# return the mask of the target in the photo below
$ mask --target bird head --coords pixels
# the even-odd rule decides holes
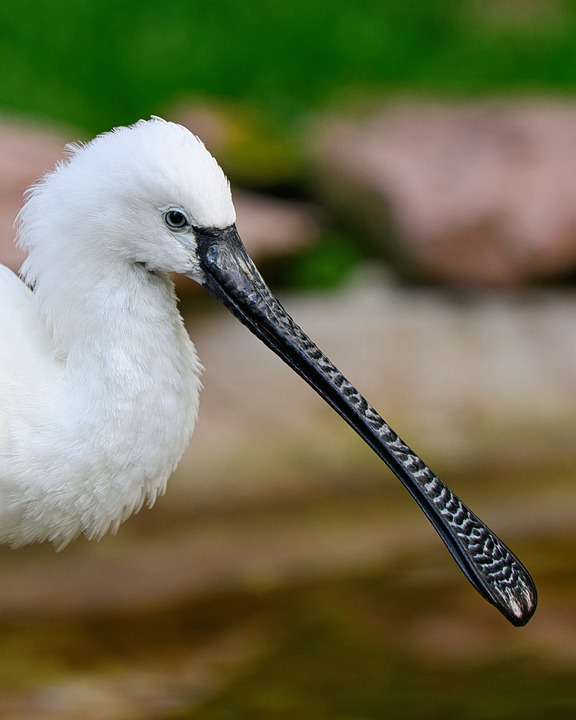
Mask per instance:
[[[19,244],[25,251],[50,252],[60,257],[79,255],[86,261],[121,263],[143,266],[150,271],[175,272],[189,276],[201,283],[203,279],[196,252],[196,235],[199,228],[224,229],[234,225],[235,213],[228,180],[216,161],[197,137],[180,125],[155,118],[126,127],[120,127],[98,136],[88,143],[68,145],[68,157],[29,190],[26,202],[19,216]]]

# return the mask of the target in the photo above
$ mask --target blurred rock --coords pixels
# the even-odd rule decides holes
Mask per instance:
[[[321,196],[370,235],[409,275],[461,284],[513,285],[536,279],[566,276],[576,268],[576,104],[528,101],[515,103],[480,103],[464,105],[409,103],[387,108],[363,119],[336,118],[322,125],[313,140]]]
[[[314,241],[318,237],[320,230],[317,213],[310,203],[287,201],[233,188],[233,196],[237,214],[237,227],[246,245],[254,256],[286,255],[292,253]]]

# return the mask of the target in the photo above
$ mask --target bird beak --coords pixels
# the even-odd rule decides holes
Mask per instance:
[[[409,491],[438,533],[464,574],[480,594],[491,603],[515,626],[525,625],[536,610],[537,592],[531,577],[522,564],[501,540],[475,515],[459,499],[397,435],[290,317],[269,290],[243,246],[235,226],[224,229],[201,229],[196,231],[197,251],[204,275],[204,286],[246,326],[322,396],[350,425],[381,458]]]

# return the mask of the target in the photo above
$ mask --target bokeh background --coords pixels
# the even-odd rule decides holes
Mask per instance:
[[[12,224],[25,188],[61,158],[63,145],[154,114],[183,122],[200,134],[232,179],[242,237],[286,308],[387,419],[473,509],[509,543],[533,573],[540,592],[540,608],[527,628],[514,629],[473,591],[399,483],[338,418],[274,357],[191,283],[177,282],[186,321],[207,370],[199,426],[165,498],[98,544],[79,540],[59,554],[44,546],[0,551],[0,718],[73,720],[276,718],[328,720],[574,718],[576,711],[576,292],[576,3],[572,0],[330,0],[196,2],[192,0],[5,0],[0,6],[0,258],[18,268]]]

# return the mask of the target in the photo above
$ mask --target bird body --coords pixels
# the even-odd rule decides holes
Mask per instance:
[[[1,407],[0,468],[0,541],[14,545],[46,539],[61,547],[81,532],[94,539],[117,526],[146,502],[153,504],[188,444],[198,410],[200,365],[177,310],[171,281],[163,275],[143,279],[105,276],[103,295],[95,307],[86,308],[86,323],[67,347],[59,343],[58,356],[37,304],[37,297],[14,276],[0,285],[3,299],[8,286],[22,311],[0,328],[0,347],[10,348],[8,364],[4,364],[0,384]],[[78,306],[70,299],[75,314],[80,314]]]
[[[69,156],[30,190],[18,219],[18,245],[28,253],[19,277],[0,265],[0,542],[15,546],[48,539],[59,549],[81,533],[95,539],[116,528],[145,503],[153,505],[187,446],[198,414],[201,365],[183,325],[169,273],[182,273],[202,285],[322,396],[389,466],[420,506],[473,586],[514,624],[525,624],[536,608],[536,591],[528,572],[499,538],[453,494],[420,458],[399,437],[297,325],[270,292],[244,248],[235,227],[235,213],[227,178],[200,140],[181,126],[155,118],[103,134],[84,146],[70,146]]]
[[[14,545],[48,539],[60,548],[81,532],[94,539],[117,526],[145,503],[153,504],[187,446],[197,417],[201,367],[178,310],[172,281],[166,272],[174,267],[189,270],[189,253],[175,245],[163,271],[156,262],[151,273],[145,265],[154,262],[154,248],[130,247],[130,240],[141,226],[145,230],[148,219],[137,202],[138,189],[147,182],[144,193],[153,193],[158,210],[175,197],[185,201],[185,182],[170,194],[161,171],[162,163],[181,161],[183,136],[191,147],[191,165],[204,160],[225,203],[219,217],[210,217],[210,208],[197,207],[210,223],[233,222],[226,179],[199,142],[179,127],[153,121],[129,133],[123,130],[104,137],[106,142],[75,149],[72,157],[31,190],[19,218],[19,242],[29,253],[22,273],[34,291],[4,266],[0,273],[0,541]],[[118,142],[142,130],[147,130],[148,147],[141,141],[138,153]],[[158,129],[170,129],[159,148],[150,136]],[[107,181],[94,184],[94,159]],[[133,207],[121,208],[128,190]]]

